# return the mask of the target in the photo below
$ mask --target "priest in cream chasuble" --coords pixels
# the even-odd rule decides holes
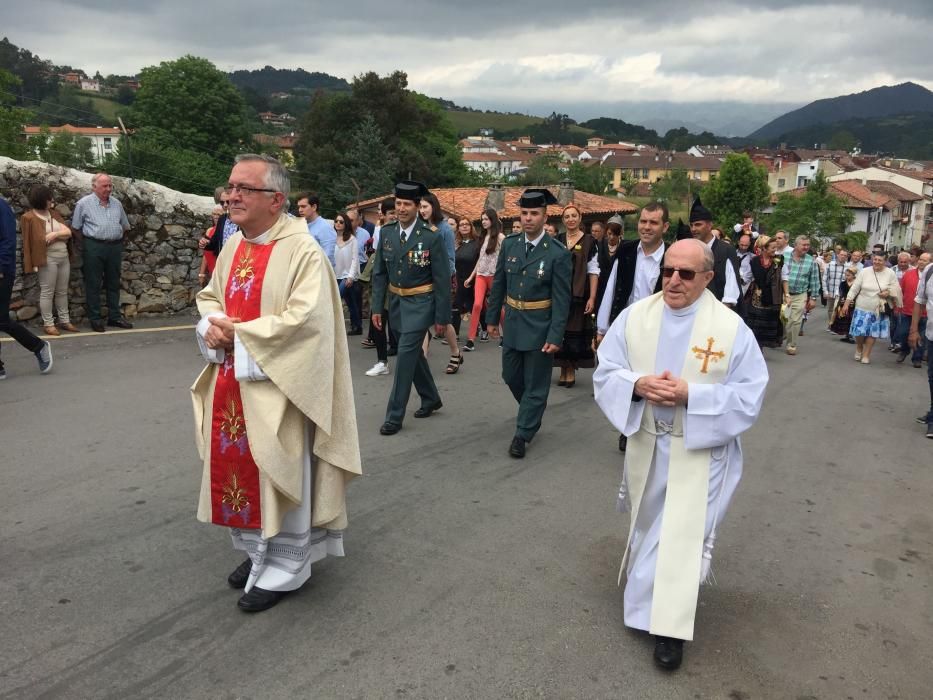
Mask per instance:
[[[754,424],[759,414],[768,379],[768,370],[754,336],[741,319],[705,289],[713,275],[713,257],[705,246],[689,239],[671,245],[662,264],[663,290],[625,309],[611,326],[598,351],[599,364],[594,376],[595,400],[612,424],[629,438],[619,499],[620,509],[631,511],[631,521],[620,573],[625,575],[624,624],[657,635],[655,658],[664,669],[680,666],[684,640],[692,640],[699,584],[708,578],[716,534],[741,478],[743,459],[739,436]]]
[[[244,156],[237,161],[230,178],[230,217],[240,228],[223,247],[210,283],[196,297],[202,319],[197,328],[198,343],[208,363],[192,388],[196,438],[203,465],[198,519],[230,528],[234,547],[249,556],[228,578],[229,585],[245,590],[237,605],[248,613],[267,609],[308,580],[312,563],[330,555],[343,556],[343,531],[347,524],[345,483],[362,472],[346,337],[339,293],[331,264],[302,221],[288,217],[283,210],[289,188],[287,173],[276,160],[263,156]]]

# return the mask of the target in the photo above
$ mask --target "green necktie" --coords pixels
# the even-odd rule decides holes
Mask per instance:
[[[530,256],[530,255],[534,248],[534,246],[532,243],[528,242],[526,245],[526,257]]]

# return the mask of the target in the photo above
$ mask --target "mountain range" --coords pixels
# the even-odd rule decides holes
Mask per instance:
[[[858,93],[818,100],[798,109],[789,112],[769,122],[748,135],[750,140],[789,140],[782,137],[797,130],[824,124],[829,124],[855,119],[867,119],[901,114],[933,112],[933,92],[911,81],[893,86],[884,86]]]

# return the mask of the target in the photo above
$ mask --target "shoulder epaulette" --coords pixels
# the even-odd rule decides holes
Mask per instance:
[[[562,241],[555,237],[551,239],[552,242],[556,244],[560,247],[566,250],[566,246]]]

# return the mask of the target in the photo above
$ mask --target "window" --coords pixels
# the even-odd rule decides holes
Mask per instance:
[[[701,179],[701,171],[697,170],[695,170],[694,173],[694,179],[699,180]]]
[[[642,179],[648,179],[649,175],[649,171],[647,168],[643,168],[642,171]]]
[[[107,150],[112,150],[112,138],[110,137],[104,137],[103,141],[104,149]]]
[[[780,178],[779,177],[777,186],[780,190],[786,186],[786,182],[785,178]]]

